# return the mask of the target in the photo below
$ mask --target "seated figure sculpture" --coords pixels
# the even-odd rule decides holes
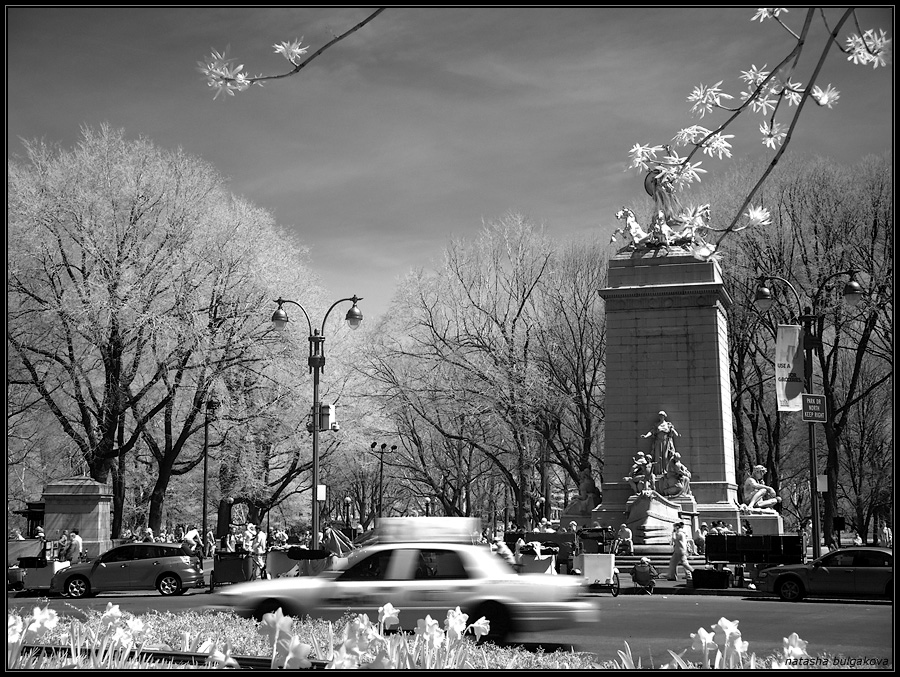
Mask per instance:
[[[675,451],[670,458],[663,476],[660,492],[663,496],[687,496],[691,495],[690,482],[691,473],[681,461],[681,454]]]
[[[782,499],[776,495],[775,489],[762,483],[766,470],[765,466],[756,465],[745,481],[743,487],[744,496],[746,503],[741,506],[741,510],[751,512],[772,513],[776,512],[772,506],[777,505]]]
[[[563,514],[567,515],[590,516],[594,508],[601,504],[602,500],[602,494],[595,482],[592,476],[590,466],[582,467],[579,477],[579,493],[566,507]]]
[[[648,462],[644,453],[639,451],[633,458],[633,463],[628,477],[622,478],[631,486],[633,494],[637,494],[644,489],[647,488],[644,484],[646,479]]]

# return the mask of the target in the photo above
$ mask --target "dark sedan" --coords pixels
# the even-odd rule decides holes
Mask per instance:
[[[806,597],[883,597],[892,598],[893,588],[893,551],[882,547],[850,547],[831,552],[807,564],[782,565],[762,570],[759,574],[759,590],[776,594],[784,601],[798,601]]]

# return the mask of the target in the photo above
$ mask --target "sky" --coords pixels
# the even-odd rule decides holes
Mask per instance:
[[[284,73],[291,65],[273,49],[275,44],[302,38],[311,53],[370,14],[374,8],[322,7],[7,7],[7,158],[22,153],[21,139],[45,139],[72,148],[83,128],[107,124],[171,150],[180,148],[211,163],[227,179],[230,190],[268,211],[311,252],[310,265],[334,300],[357,294],[366,317],[386,314],[399,281],[413,268],[435,268],[451,238],[476,239],[484,224],[512,210],[526,214],[560,239],[612,232],[620,206],[646,207],[641,175],[627,168],[633,144],[668,144],[679,129],[698,123],[710,128],[724,121],[723,115],[692,118],[686,98],[695,86],[716,84],[737,97],[745,88],[739,72],[776,63],[794,47],[789,35],[773,22],[751,21],[757,8],[639,7],[394,7],[322,54],[297,75],[216,100],[196,64],[226,46],[249,75]],[[841,94],[833,109],[807,106],[789,149],[849,163],[893,147],[893,67],[855,66],[833,48],[816,84],[834,86]],[[735,156],[772,156],[760,142],[759,115],[731,126]],[[821,49],[823,30],[817,18],[795,78],[806,83]],[[861,28],[883,28],[893,39],[893,9],[885,7],[859,10]],[[732,161],[703,158],[704,181],[713,181]],[[795,7],[781,17],[798,32],[806,11]],[[303,300],[303,290],[280,290],[282,296]],[[827,11],[832,24],[840,14]]]

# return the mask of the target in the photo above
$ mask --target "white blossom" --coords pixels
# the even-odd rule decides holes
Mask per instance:
[[[720,88],[723,81],[720,81],[714,85],[709,87],[702,84],[694,88],[693,92],[688,96],[687,101],[694,104],[691,110],[693,114],[699,113],[701,118],[707,113],[710,113],[714,107],[722,107],[721,103],[721,99],[732,99],[733,97],[723,92]]]
[[[823,90],[817,86],[814,86],[812,93],[813,98],[821,105],[832,109],[834,103],[836,103],[840,95],[838,91],[829,84],[825,90]]]
[[[768,19],[776,17],[782,12],[787,13],[789,12],[786,8],[758,8],[757,12],[750,21],[754,21],[758,19],[761,23]]]

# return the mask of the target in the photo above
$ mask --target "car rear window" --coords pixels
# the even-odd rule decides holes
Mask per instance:
[[[892,566],[889,558],[886,554],[877,552],[857,552],[854,558],[854,566],[861,567],[888,567]]]

